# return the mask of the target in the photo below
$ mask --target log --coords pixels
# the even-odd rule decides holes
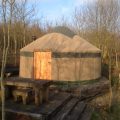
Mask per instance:
[[[69,114],[78,102],[78,99],[76,98],[72,98],[60,111],[56,114],[57,115],[53,117],[52,120],[66,120],[67,115]]]
[[[43,120],[43,115],[41,114],[33,113],[20,111],[19,110],[7,109],[6,107],[5,111],[8,112],[17,114],[29,116],[35,118],[40,119],[38,120]]]
[[[79,102],[71,112],[67,117],[66,120],[78,120],[81,115],[86,107],[86,104],[83,102]]]
[[[85,110],[82,115],[78,120],[91,120],[91,117],[94,109],[88,106],[87,106]]]

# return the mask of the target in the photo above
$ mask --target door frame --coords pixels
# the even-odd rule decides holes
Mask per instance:
[[[35,74],[34,61],[34,53],[37,52],[50,52],[51,54],[51,61],[52,59],[52,51],[48,49],[44,50],[34,49],[33,54],[33,78],[35,81]],[[52,66],[51,65],[51,67],[52,67]]]

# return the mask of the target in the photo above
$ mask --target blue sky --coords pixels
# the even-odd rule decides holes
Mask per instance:
[[[68,19],[70,19],[71,15],[72,15],[75,8],[76,7],[82,7],[86,4],[94,1],[96,0],[36,0],[36,3],[37,16],[41,17],[42,16],[48,20],[50,21],[54,21],[53,22],[62,18],[60,17],[63,16]],[[31,0],[31,2],[34,2],[35,0]]]

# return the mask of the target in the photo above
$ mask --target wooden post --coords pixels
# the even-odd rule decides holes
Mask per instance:
[[[40,99],[39,94],[39,89],[37,88],[35,88],[35,103],[38,107],[40,103],[39,97]]]
[[[49,88],[48,87],[47,87],[43,89],[43,100],[46,102],[48,102]]]
[[[41,105],[43,101],[43,93],[42,89],[39,89],[39,101]]]
[[[35,103],[38,107],[42,102],[43,98],[43,93],[42,89],[38,88],[35,88]]]

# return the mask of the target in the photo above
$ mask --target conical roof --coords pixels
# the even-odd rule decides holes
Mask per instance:
[[[53,28],[52,28],[50,32],[52,33],[53,32],[60,33],[65,35],[71,38],[72,38],[76,35],[70,28],[63,26],[57,26]]]
[[[76,52],[82,51],[83,52],[99,52],[97,53],[101,52],[101,50],[87,41],[84,39],[77,35],[76,34],[73,38],[73,41],[71,42],[75,42],[73,43],[77,45],[76,46]],[[75,46],[75,45],[74,45],[74,46]]]
[[[40,38],[35,41],[34,41],[23,48],[22,47],[21,51],[27,51],[32,52],[36,50],[39,50],[44,51],[49,50],[53,52],[78,52],[76,53],[82,52],[86,52],[90,53],[91,52],[96,53],[97,51],[97,53],[101,52],[100,49],[99,49],[82,38],[81,38],[78,36],[77,35],[72,38],[74,39],[72,39],[69,37],[60,33],[51,33],[47,34]]]
[[[46,50],[50,50],[55,52],[56,51],[61,51],[66,47],[64,43],[65,43],[72,40],[72,39],[62,34],[58,33],[50,33],[43,36],[44,37],[39,38],[26,46],[20,50],[23,51],[31,51],[31,52],[35,50],[44,50],[42,51]]]

